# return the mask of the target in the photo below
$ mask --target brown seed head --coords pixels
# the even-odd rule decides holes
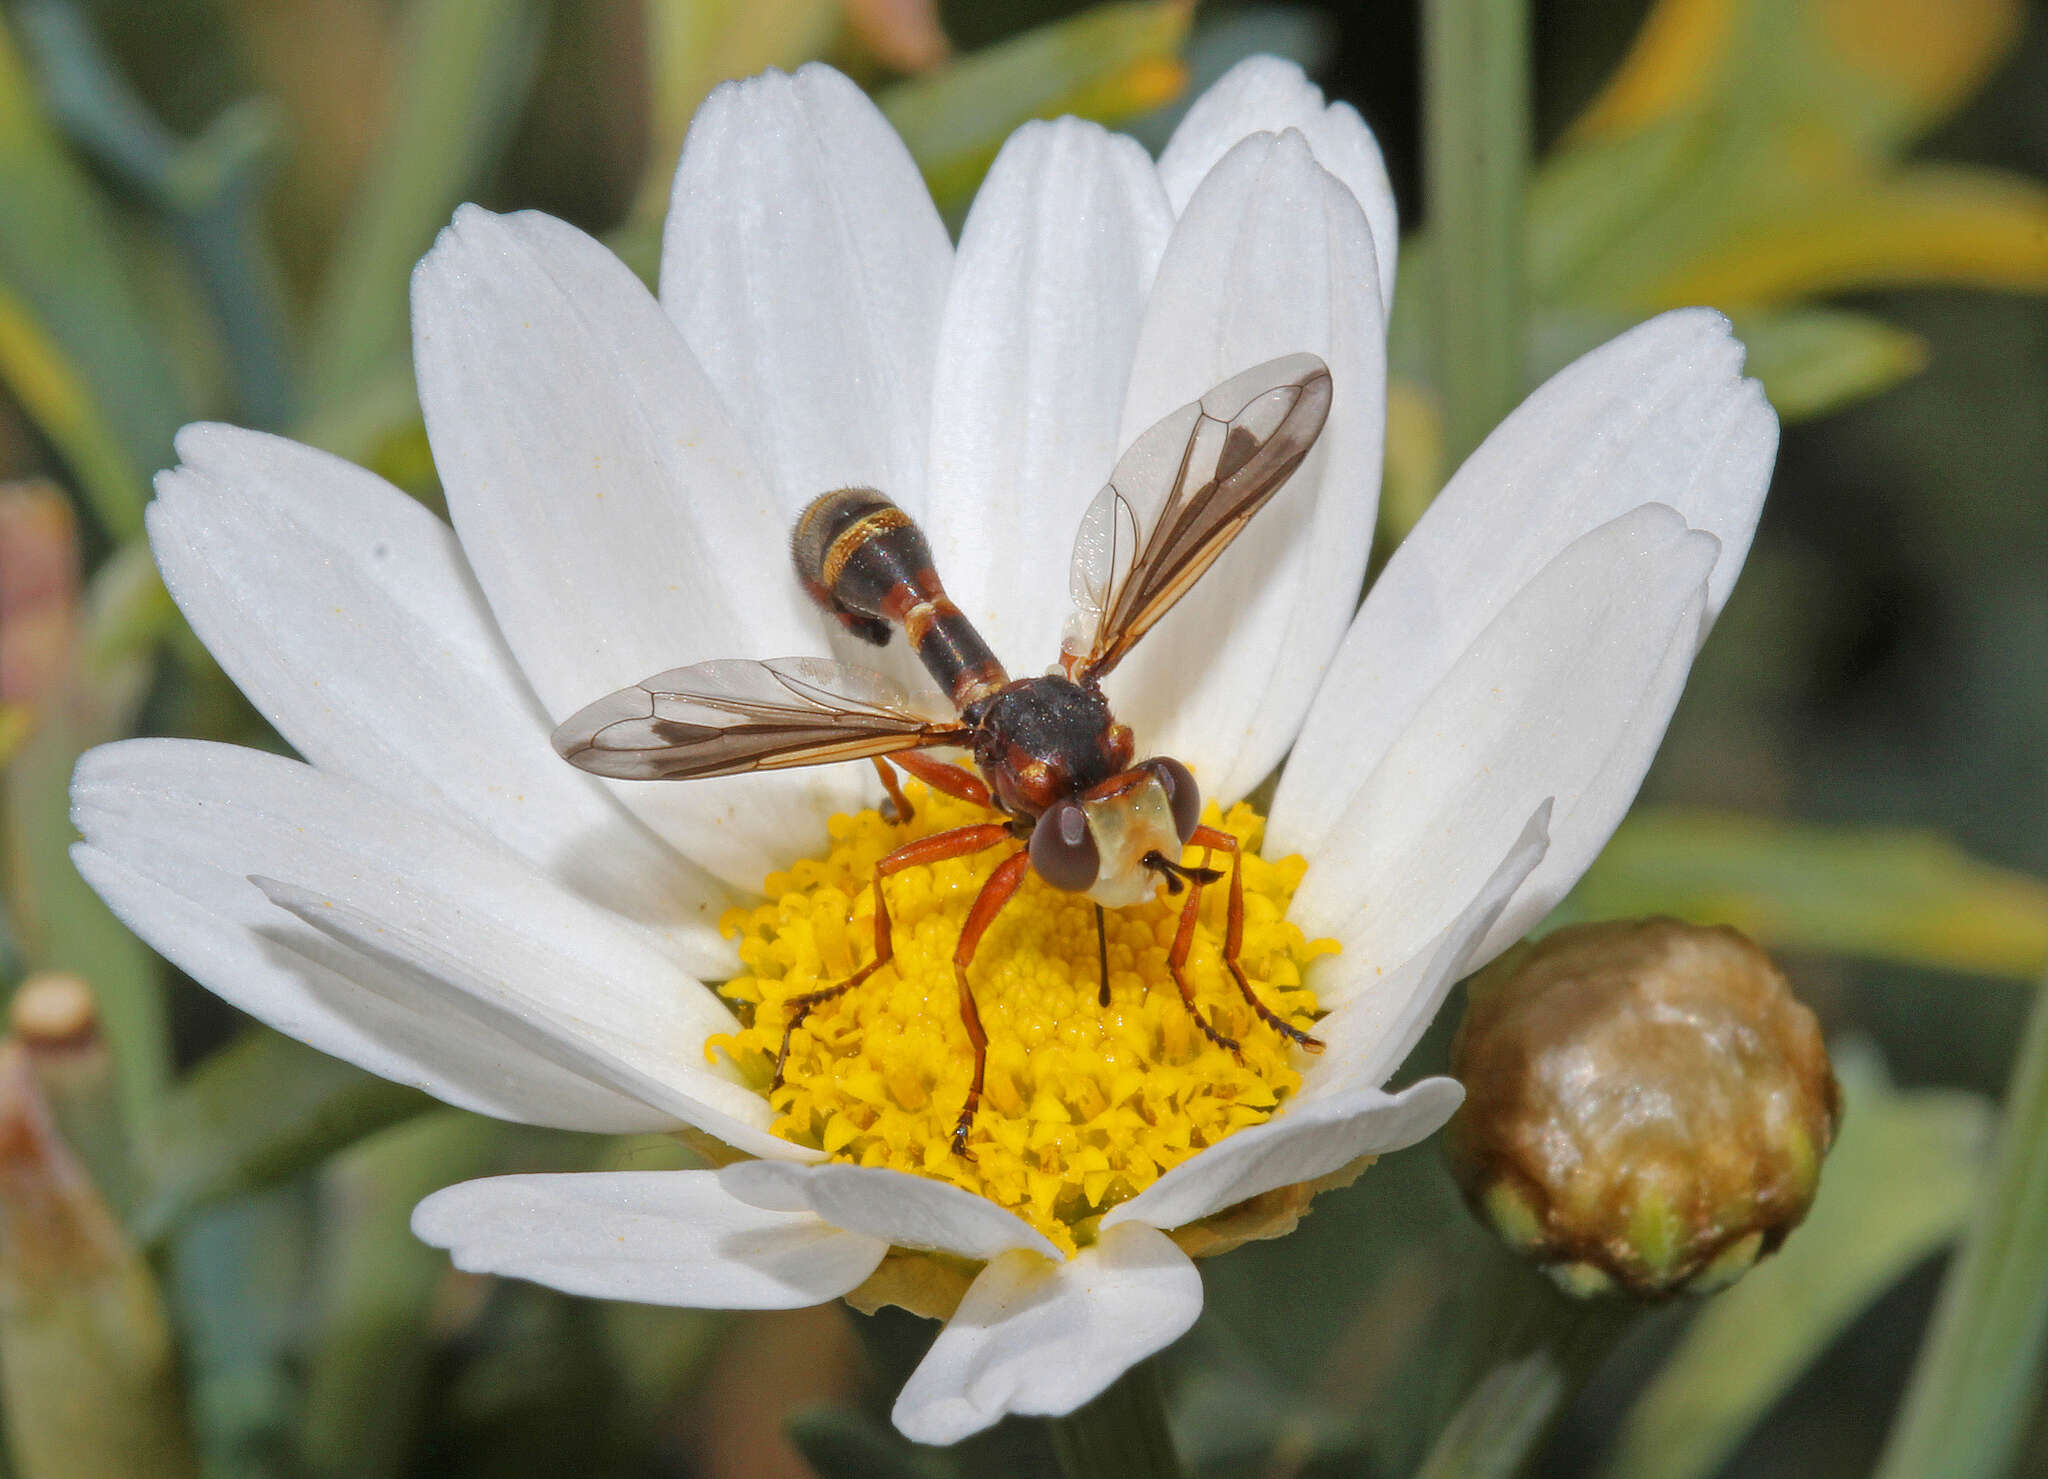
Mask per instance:
[[[1645,1298],[1724,1287],[1779,1244],[1807,1213],[1839,1116],[1839,1095],[1817,1022],[1762,950],[1736,931],[1653,919],[1570,927],[1509,952],[1474,979],[1451,1061],[1469,1096],[1445,1137],[1452,1169],[1472,1206],[1502,1237],[1576,1293],[1617,1288]]]

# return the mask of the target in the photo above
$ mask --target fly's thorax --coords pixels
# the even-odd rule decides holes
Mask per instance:
[[[1013,681],[966,715],[976,727],[975,756],[1003,808],[1016,815],[1037,818],[1058,801],[1099,785],[1127,768],[1133,751],[1129,728],[1115,721],[1102,694],[1057,675],[1048,674]]]

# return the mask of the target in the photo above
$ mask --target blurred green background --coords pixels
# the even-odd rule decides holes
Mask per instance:
[[[1423,179],[1419,8],[1411,4],[919,3],[915,0],[152,0],[5,0],[0,9],[0,797],[6,858],[0,985],[55,968],[81,973],[97,994],[104,1042],[72,1059],[0,1063],[0,1382],[11,1474],[692,1475],[1049,1473],[1044,1435],[1016,1421],[952,1454],[912,1453],[880,1416],[932,1327],[837,1310],[740,1317],[603,1305],[455,1274],[404,1230],[411,1202],[438,1185],[495,1169],[687,1165],[680,1147],[520,1131],[458,1115],[254,1028],[125,937],[67,868],[63,785],[81,748],[129,732],[277,743],[182,628],[139,544],[140,512],[177,425],[206,416],[281,430],[357,459],[438,504],[406,359],[405,274],[458,201],[550,211],[605,237],[644,273],[688,113],[718,79],[823,56],[868,85],[903,132],[954,224],[1001,138],[1023,118],[1076,110],[1163,142],[1182,98],[1250,51],[1287,53],[1376,127],[1409,228],[1397,301],[1385,543],[1412,523],[1455,457],[1434,343],[1435,259]],[[1631,1479],[1865,1475],[1876,1465],[1955,1239],[1980,1189],[1999,1101],[2048,953],[2048,5],[1958,0],[1543,0],[1532,7],[1536,170],[1527,204],[1528,382],[1657,308],[1703,301],[1731,312],[1787,424],[1774,487],[1746,574],[1701,662],[1637,813],[1563,912],[1574,919],[1665,912],[1738,924],[1777,951],[1836,1044],[1850,1115],[1811,1225],[1733,1293],[1636,1320],[1542,1445],[1535,1472]],[[1505,1334],[1497,1263],[1427,1147],[1322,1200],[1297,1234],[1208,1264],[1209,1313],[1169,1362],[1176,1433],[1193,1472],[1271,1476],[1494,1472],[1431,1444]],[[2016,1474],[2048,1474],[2048,1408],[2023,1385]],[[1442,1061],[1452,1009],[1413,1066]]]

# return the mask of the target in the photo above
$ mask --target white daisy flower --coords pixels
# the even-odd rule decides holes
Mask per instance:
[[[497,1178],[449,1188],[421,1204],[414,1227],[462,1265],[596,1296],[745,1309],[892,1299],[953,1314],[895,1408],[911,1438],[949,1443],[1012,1413],[1066,1413],[1191,1326],[1203,1300],[1193,1252],[1292,1225],[1313,1185],[1429,1135],[1460,1102],[1451,1080],[1383,1089],[1451,987],[1539,921],[1584,870],[1627,808],[1746,550],[1775,453],[1776,422],[1717,314],[1667,313],[1588,355],[1533,394],[1459,471],[1356,609],[1375,521],[1396,226],[1372,134],[1284,62],[1251,60],[1198,100],[1156,166],[1134,142],[1072,119],[1021,128],[998,157],[954,249],[903,146],[858,88],[822,66],[720,88],[694,121],[676,182],[657,299],[596,241],[549,217],[462,209],[414,278],[415,352],[421,399],[455,530],[370,473],[280,439],[216,425],[187,428],[148,519],[163,576],[196,632],[305,762],[213,743],[135,739],[88,754],[74,781],[78,868],[131,928],[198,980],[279,1030],[462,1108],[591,1132],[687,1132],[721,1170]],[[1073,530],[1122,448],[1151,423],[1249,365],[1306,350],[1329,364],[1335,396],[1321,440],[1283,492],[1106,685],[1142,753],[1180,758],[1250,848],[1261,824],[1239,801],[1286,758],[1265,828],[1270,864],[1248,855],[1247,970],[1329,1045],[1312,1060],[1246,1017],[1241,1064],[1200,1038],[1159,972],[1165,901],[1116,912],[1112,1009],[1096,1006],[1095,947],[1030,887],[975,961],[992,1065],[971,1163],[945,1145],[967,1068],[944,961],[973,881],[967,859],[891,883],[900,964],[796,1039],[810,1077],[767,1094],[759,1046],[793,980],[848,971],[868,949],[871,860],[898,833],[868,812],[875,778],[859,765],[668,785],[599,782],[555,756],[552,725],[604,693],[698,660],[834,654],[835,630],[791,579],[786,541],[798,510],[827,488],[881,487],[924,526],[952,595],[1001,656],[1023,671],[1058,654]],[[1212,940],[1190,968],[1220,980]]]

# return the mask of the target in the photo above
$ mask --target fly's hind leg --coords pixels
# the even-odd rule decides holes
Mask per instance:
[[[893,959],[893,938],[883,879],[899,870],[977,853],[1011,838],[1013,832],[1005,824],[979,824],[952,830],[909,842],[883,857],[876,865],[874,882],[876,949],[875,958],[847,979],[831,987],[791,998],[770,1090],[781,1087],[793,1035],[813,1009],[856,988]],[[978,1019],[970,1030],[971,1038],[978,1027]]]
[[[1224,963],[1245,1000],[1260,1019],[1273,1029],[1312,1053],[1322,1053],[1324,1042],[1286,1022],[1263,1003],[1248,980],[1240,964],[1244,921],[1242,861],[1237,837],[1220,829],[1199,825],[1190,838],[1192,844],[1210,850],[1227,851],[1232,858],[1226,932],[1223,954]]]
[[[923,781],[933,790],[987,808],[994,809],[987,784],[963,767],[912,751],[895,752],[885,759],[880,756],[871,757],[882,779],[893,814],[885,818],[900,823],[913,819],[914,811],[896,779],[891,765]]]
[[[887,798],[880,812],[884,821],[895,824],[906,823],[914,817],[914,812],[897,779],[896,772],[881,756],[872,756],[871,760],[884,788]]]
[[[1029,868],[1029,852],[1021,850],[1000,864],[975,898],[966,919],[953,957],[962,1019],[974,1054],[973,1074],[968,1094],[952,1135],[952,1153],[971,1160],[965,1144],[984,1089],[987,1040],[966,972],[984,933],[1016,891]]]

